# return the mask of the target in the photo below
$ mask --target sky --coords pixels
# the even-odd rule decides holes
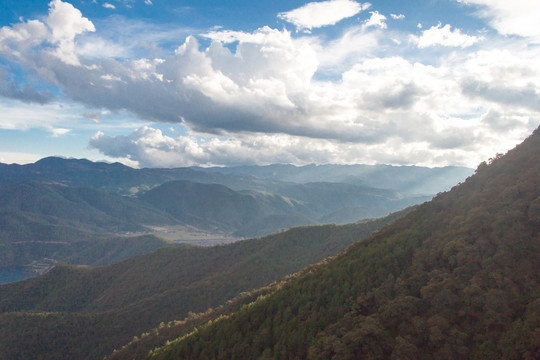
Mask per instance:
[[[377,164],[475,167],[481,162],[510,149],[525,139],[540,123],[540,0],[386,0],[363,2],[348,0],[307,1],[127,0],[28,1],[0,0],[0,163],[29,163],[50,155],[122,163],[135,167],[229,166],[252,164]]]

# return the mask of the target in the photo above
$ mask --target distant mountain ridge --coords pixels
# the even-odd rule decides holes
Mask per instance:
[[[292,165],[244,166],[240,167],[216,168],[187,167],[183,168],[150,168],[136,169],[117,163],[92,162],[85,159],[69,159],[54,157],[46,157],[32,164],[21,165],[15,164],[0,164],[0,187],[28,180],[34,180],[58,182],[70,186],[87,187],[126,194],[146,190],[172,180],[185,180],[204,183],[215,183],[224,185],[234,190],[258,190],[274,192],[276,186],[281,186],[285,183],[304,184],[310,182],[325,182],[344,183],[397,191],[401,193],[427,195],[447,190],[473,173],[473,169],[453,166],[434,168],[411,166],[369,165],[308,165],[299,167]]]
[[[297,183],[302,184],[313,182],[329,182],[350,184],[382,189],[389,189],[407,194],[418,194],[422,195],[435,194],[449,189],[473,173],[473,169],[455,166],[451,166],[431,168],[418,166],[396,166],[380,164],[374,165],[357,164],[353,165],[339,165],[333,164],[296,166],[284,164],[275,164],[264,166],[243,166],[223,168],[219,167],[205,168],[196,167],[195,169],[205,172],[214,172],[231,175],[248,176],[264,179]]]

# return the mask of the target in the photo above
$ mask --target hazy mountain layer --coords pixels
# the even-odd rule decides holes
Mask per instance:
[[[77,187],[86,187],[126,194],[143,191],[172,180],[186,180],[194,182],[222,184],[234,190],[257,190],[277,193],[279,188],[287,183],[303,184],[312,182],[343,183],[390,190],[409,195],[413,194],[432,195],[448,189],[472,174],[472,169],[460,167],[450,167],[432,168],[413,166],[367,165],[311,165],[300,167],[289,165],[250,166],[223,168],[201,168],[197,167],[165,169],[154,168],[134,169],[118,163],[109,164],[84,160],[49,157],[32,164],[23,165],[11,164],[0,164],[0,188],[12,184],[30,180],[49,181]]]
[[[448,167],[431,168],[416,166],[366,165],[361,164],[355,165],[329,165],[308,165],[299,167],[290,165],[246,166],[223,168],[195,168],[200,171],[211,172],[241,176],[251,176],[261,179],[299,183],[302,184],[314,182],[327,182],[351,184],[383,189],[391,189],[406,194],[421,194],[425,195],[432,194],[447,190],[473,173],[473,169],[462,167],[446,166]]]
[[[5,247],[0,259],[0,268],[22,266],[46,257],[64,262],[81,261],[77,264],[87,265],[98,262],[96,249],[101,248],[104,254],[115,252],[116,245],[112,241],[101,242],[99,247],[93,247],[95,256],[85,259],[87,245],[72,245],[80,242],[91,243],[102,238],[129,232],[149,232],[149,225],[189,225],[210,232],[235,234],[240,237],[262,236],[293,226],[315,224],[322,222],[339,223],[352,222],[365,218],[372,218],[384,215],[420,201],[425,198],[403,198],[395,192],[346,184],[329,183],[281,184],[282,195],[253,190],[235,191],[223,185],[198,183],[183,180],[171,181],[140,194],[138,198],[123,196],[94,189],[39,182],[33,180],[8,186],[0,190],[0,220],[3,225],[0,231],[0,242]]]

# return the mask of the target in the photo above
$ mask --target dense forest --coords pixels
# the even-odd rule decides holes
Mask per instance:
[[[503,156],[498,155],[478,167],[476,174],[446,193],[442,193],[406,216],[368,238],[353,245],[345,253],[330,261],[321,263],[239,310],[213,319],[204,325],[188,330],[175,340],[148,353],[150,359],[242,359],[246,358],[311,359],[540,359],[540,130],[536,130],[525,142]]]
[[[266,237],[239,241],[231,244],[210,247],[188,246],[162,248],[149,254],[141,255],[111,266],[92,268],[61,265],[42,276],[11,284],[0,286],[0,354],[2,359],[99,359],[141,334],[165,322],[183,319],[194,313],[204,312],[225,303],[243,292],[248,292],[276,281],[311,264],[343,251],[346,247],[406,213],[409,209],[382,219],[340,226],[332,225],[300,227]],[[243,301],[254,300],[248,294],[239,298]]]

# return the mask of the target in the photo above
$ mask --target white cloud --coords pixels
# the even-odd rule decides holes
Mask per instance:
[[[390,15],[392,19],[397,20],[401,20],[405,18],[405,15],[403,14],[397,14],[391,13]]]
[[[451,26],[447,23],[443,28],[441,22],[437,26],[433,26],[429,29],[423,31],[421,36],[419,37],[412,35],[411,40],[416,43],[419,48],[423,48],[435,46],[458,47],[464,48],[470,46],[484,39],[480,37],[462,34],[460,29],[451,30]]]
[[[144,3],[147,5],[153,5],[152,1],[150,0],[144,0]]]
[[[370,12],[371,15],[369,19],[364,22],[363,27],[366,28],[373,27],[377,27],[381,29],[386,29],[387,27],[386,20],[386,16],[385,16],[381,14],[377,11],[372,11],[374,12]]]
[[[17,57],[26,62],[28,59],[24,58],[34,47],[47,43],[53,45],[53,48],[49,49],[49,53],[53,55],[65,63],[71,65],[80,65],[79,60],[75,53],[75,44],[74,40],[76,36],[88,31],[95,31],[94,25],[69,3],[65,3],[60,0],[54,0],[49,3],[49,13],[45,20],[45,24],[38,20],[31,20],[25,23],[19,23],[12,27],[5,26],[0,29],[0,53],[10,57]],[[47,52],[46,48],[43,52]]]
[[[145,126],[134,131],[130,135],[108,136],[101,132],[96,133],[89,142],[89,148],[97,150],[109,157],[119,159],[126,159],[131,166],[146,167],[176,167],[197,165],[210,166],[232,166],[244,164],[259,164],[288,163],[298,165],[304,165],[312,163],[357,163],[374,164],[382,161],[397,164],[409,164],[409,159],[413,157],[418,160],[417,164],[442,166],[445,160],[452,159],[449,164],[465,160],[469,155],[464,151],[457,149],[439,149],[434,151],[421,142],[404,145],[395,139],[388,139],[383,146],[365,144],[349,143],[340,145],[326,139],[309,139],[281,134],[263,134],[225,138],[212,137],[203,139],[194,135],[181,136],[174,138],[163,134],[160,130]]]
[[[537,0],[516,0],[512,1],[504,0],[458,0],[456,1],[471,5],[476,5],[480,7],[478,15],[489,20],[490,25],[502,35],[516,35],[533,38],[538,42],[540,41],[540,27],[538,25],[540,17],[540,6]]]
[[[44,24],[37,20],[31,20],[24,23],[18,23],[11,27],[5,26],[0,29],[0,52],[6,55],[11,55],[15,57],[21,57],[21,51],[39,44],[47,38],[48,34],[48,30]]]
[[[278,13],[278,17],[296,26],[297,30],[309,30],[330,25],[334,25],[344,19],[351,17],[368,8],[371,4],[367,3],[362,4],[351,0],[327,0],[329,1],[314,2],[308,3],[301,7],[287,12]]]
[[[62,128],[55,128],[51,126],[49,126],[45,129],[51,133],[52,137],[59,137],[64,135],[70,132],[71,131],[70,129]]]
[[[110,9],[116,9],[116,6],[112,4],[108,3],[104,3],[101,5],[105,8]]]
[[[361,26],[356,26],[348,29],[338,38],[328,42],[314,41],[310,44],[316,52],[316,57],[318,61],[317,73],[328,73],[332,75],[340,75],[345,71],[349,69],[367,54],[371,54],[380,48],[379,40],[380,36],[379,32],[367,31]]]
[[[58,0],[54,0],[49,3],[50,8],[48,17],[46,18],[46,22],[52,33],[49,37],[50,42],[57,45],[54,54],[65,63],[71,65],[79,65],[79,61],[74,52],[75,44],[74,40],[76,36],[88,31],[94,32],[95,28],[92,22],[86,18],[82,16],[81,12],[70,4]]]

